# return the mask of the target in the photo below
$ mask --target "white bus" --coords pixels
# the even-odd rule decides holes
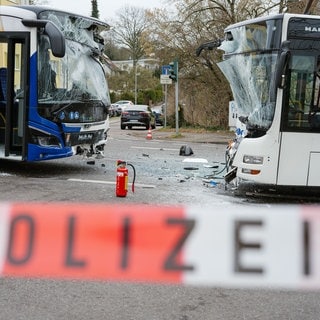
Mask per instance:
[[[278,192],[296,191],[299,193],[305,191],[318,194],[320,190],[320,70],[320,16],[316,16],[297,14],[279,14],[249,20],[229,26],[225,30],[223,39],[204,44],[199,49],[218,47],[224,51],[223,60],[218,65],[228,80],[235,100],[243,116],[241,120],[246,126],[247,135],[236,143],[237,149],[233,159],[231,169],[226,175],[227,183],[236,178],[239,186],[248,186],[261,187]]]

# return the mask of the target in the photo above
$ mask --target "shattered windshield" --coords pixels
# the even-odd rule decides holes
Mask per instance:
[[[226,77],[230,84],[234,98],[240,110],[240,114],[247,118],[249,126],[254,126],[263,129],[268,129],[272,123],[275,107],[275,95],[273,92],[274,88],[272,86],[277,54],[257,54],[253,55],[235,55],[224,61],[219,63],[218,65]]]
[[[103,43],[99,37],[99,26],[94,25],[91,20],[80,17],[73,17],[67,14],[46,11],[41,18],[54,22],[64,35],[66,39],[66,53],[64,57],[60,59],[54,57],[51,53],[49,42],[46,35],[40,36],[38,60],[39,79],[38,84],[39,102],[48,102],[69,101],[73,100],[78,101],[84,101],[99,100],[105,105],[109,105],[110,101],[109,92],[103,68],[99,60],[99,55],[102,51]]]
[[[275,91],[273,78],[275,73],[275,69],[280,41],[280,34],[281,24],[280,20],[269,20],[258,23],[254,23],[234,28],[226,31],[226,38],[218,49],[224,50],[224,61],[218,63],[218,65],[226,77],[230,84],[233,95],[242,116],[246,118],[246,123],[248,127],[253,127],[266,130],[270,127],[273,119],[275,107]]]

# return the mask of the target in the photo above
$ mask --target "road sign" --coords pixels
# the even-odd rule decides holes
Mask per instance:
[[[161,74],[160,79],[160,83],[163,84],[172,84],[172,79],[169,78],[169,74]]]
[[[171,65],[163,65],[162,68],[162,75],[169,75],[170,73],[170,71],[169,71],[171,67],[169,66]]]

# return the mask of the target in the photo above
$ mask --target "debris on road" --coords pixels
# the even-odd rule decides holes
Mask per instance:
[[[181,146],[179,154],[181,156],[189,156],[193,154],[194,154],[190,146],[186,145],[182,145],[184,146]]]

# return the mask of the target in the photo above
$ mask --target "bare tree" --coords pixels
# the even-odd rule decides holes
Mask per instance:
[[[209,29],[207,22],[211,18],[212,12],[199,10],[192,15],[192,16],[179,5],[177,9],[178,14],[174,16],[167,12],[162,10],[156,10],[149,12],[148,17],[152,23],[152,29],[149,29],[150,41],[152,41],[156,56],[160,58],[161,63],[164,65],[177,58],[179,62],[179,103],[183,109],[185,123],[199,126],[222,128],[226,127],[228,118],[226,108],[228,102],[231,98],[230,90],[227,82],[214,61],[221,59],[221,52],[217,51],[207,55],[206,64],[198,59],[195,54],[197,46],[205,39],[222,37],[223,33],[223,26],[217,24]],[[169,86],[168,107],[168,114],[174,114],[174,86]]]
[[[117,19],[113,30],[115,39],[119,46],[125,47],[129,50],[134,66],[136,65],[138,60],[144,56],[145,52],[146,41],[145,34],[147,27],[147,21],[145,15],[145,11],[141,8],[129,6],[125,6],[117,12]]]
[[[225,27],[236,22],[270,13],[279,9],[279,0],[173,0],[176,6],[176,16],[172,17],[168,12],[157,10],[149,13],[153,28],[149,33],[157,56],[166,64],[174,58],[179,59],[179,76],[180,102],[184,107],[184,114],[187,122],[208,127],[226,127],[228,122],[228,108],[229,102],[233,97],[228,83],[216,64],[222,59],[222,52],[218,50],[203,53],[200,58],[195,57],[196,48],[204,42],[222,38]],[[173,89],[168,92],[173,100]],[[173,109],[173,101],[168,107]]]
[[[163,9],[148,11],[135,12],[136,8],[124,8],[118,16],[118,22],[115,27],[118,44],[129,49],[135,63],[147,51],[154,52],[156,57],[160,59],[160,64],[165,65],[177,58],[179,62],[179,74],[180,102],[184,107],[184,114],[188,123],[214,127],[226,127],[228,119],[228,103],[233,97],[228,83],[216,64],[222,60],[222,52],[218,50],[204,52],[199,59],[195,53],[197,47],[204,42],[222,38],[226,26],[244,20],[272,13],[283,12],[292,12],[294,6],[296,11],[298,2],[300,7],[305,7],[301,3],[305,4],[310,0],[167,0],[171,7],[173,2],[177,10],[169,12]],[[174,113],[173,103],[174,93],[173,86],[169,86],[169,96],[170,104]]]

